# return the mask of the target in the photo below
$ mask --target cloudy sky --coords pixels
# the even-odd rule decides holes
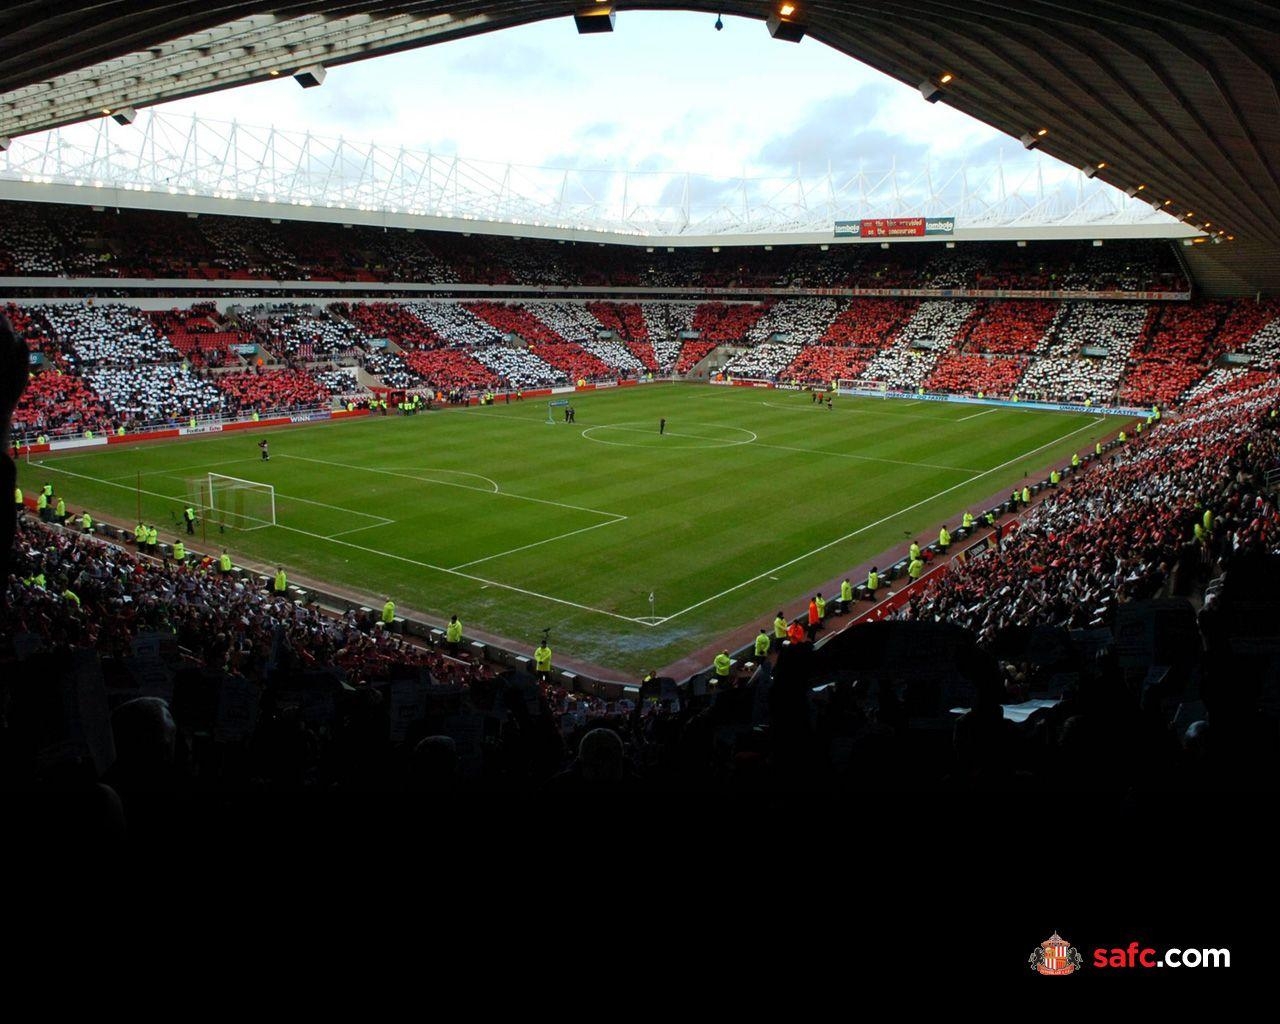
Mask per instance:
[[[304,91],[288,78],[167,105],[165,110],[377,142],[539,166],[762,174],[824,171],[829,161],[839,171],[922,163],[925,157],[950,160],[962,154],[991,163],[1000,148],[1008,161],[1026,165],[1037,158],[1008,137],[942,104],[926,104],[917,92],[809,38],[797,45],[773,41],[761,22],[726,17],[724,31],[716,32],[710,15],[667,12],[621,12],[614,34],[579,37],[570,19],[559,19],[330,69],[323,87]]]
[[[247,149],[229,172],[216,133],[203,135],[196,164],[213,168],[220,184],[196,186],[246,196],[299,195],[300,180],[315,201],[529,223],[579,223],[640,232],[732,230],[757,221],[793,231],[847,217],[923,215],[1042,222],[1077,212],[1083,196],[1089,195],[1088,215],[1107,216],[1126,200],[1100,181],[1085,188],[1079,172],[941,103],[926,104],[915,87],[896,82],[808,37],[798,45],[771,40],[762,22],[729,17],[719,33],[706,13],[622,11],[613,34],[579,36],[568,17],[331,68],[322,87],[304,90],[288,77],[152,108],[174,118],[166,128],[170,187],[183,186],[188,169],[185,115],[300,133],[283,143],[282,158]],[[391,198],[399,146],[436,155],[522,166],[467,166],[472,191],[461,202],[449,194],[463,175],[418,173]],[[383,147],[385,166],[348,150],[340,161],[295,174],[288,160],[301,151],[302,133]],[[153,160],[137,127],[117,129],[106,121],[72,127],[87,154],[99,153],[94,134],[105,123],[121,167]],[[40,136],[30,136],[23,145],[42,161]],[[264,185],[261,171],[269,166],[285,177]],[[980,199],[960,212],[959,195]]]

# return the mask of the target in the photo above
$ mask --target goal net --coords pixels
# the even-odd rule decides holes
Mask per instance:
[[[200,503],[208,520],[223,529],[251,530],[276,525],[275,491],[272,485],[209,472],[203,484],[203,499]]]
[[[883,380],[853,379],[839,378],[837,384],[839,390],[867,394],[886,396],[891,389],[888,381]]]

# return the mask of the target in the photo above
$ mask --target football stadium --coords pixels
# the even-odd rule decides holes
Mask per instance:
[[[3,629],[8,788],[98,787],[131,832],[160,828],[168,811],[148,793],[639,793],[1094,790],[1123,775],[1126,791],[1275,789],[1280,452],[1280,30],[1266,3],[1045,4],[475,2],[396,4],[12,4],[0,18],[0,299],[5,317],[9,471],[15,475]],[[689,171],[653,156],[665,135],[648,120],[665,84],[627,86],[630,167],[522,161],[519,138],[487,127],[478,95],[503,84],[505,65],[458,57],[450,96],[395,71],[399,89],[459,110],[511,163],[301,122],[348,75],[395,60],[445,59],[536,28],[603,95],[614,50],[634,27],[641,38],[728,52],[726,68],[753,61],[736,43],[876,75],[875,95],[924,117],[966,117],[994,141],[947,150],[854,151],[845,119],[823,113],[792,131],[785,102],[754,117],[810,156],[763,171],[731,163]],[[261,124],[254,103],[284,93],[298,123]],[[234,121],[186,105],[236,96]],[[688,153],[720,127],[686,125]]]

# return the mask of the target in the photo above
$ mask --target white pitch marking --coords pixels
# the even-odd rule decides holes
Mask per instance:
[[[423,468],[419,472],[430,473],[437,473],[475,478],[476,479],[485,481],[489,486],[489,490],[493,493],[500,493],[500,488],[496,481],[483,475],[461,471],[457,471],[438,468]],[[430,481],[423,477],[425,482],[447,483],[447,481]]]
[[[339,537],[354,533],[396,524],[396,520],[386,520],[383,522],[374,523],[364,526],[341,531],[328,535],[330,538]]]
[[[648,626],[652,623],[507,584],[428,563],[346,541],[277,523],[275,528],[361,551],[377,556],[403,562],[449,575],[481,583],[488,587],[493,587],[631,623]],[[143,493],[168,500],[186,500],[173,496],[133,487],[118,482],[57,468],[57,472],[135,493]]]
[[[743,428],[726,426],[725,429],[733,429],[751,436],[741,440],[727,440],[719,438],[668,431],[663,436],[708,441],[714,443],[704,446],[693,446],[680,448],[681,451],[690,450],[690,447],[697,447],[717,449],[755,443],[759,436],[754,432]],[[617,446],[638,447],[619,442],[609,441],[591,436],[591,430],[613,430],[649,434],[653,434],[652,428],[645,428],[611,424],[604,424],[586,428],[579,433],[583,438],[598,443]]]
[[[628,518],[624,516],[614,519],[599,523],[527,544],[451,567],[454,570],[466,568],[535,547],[565,539],[572,536],[615,524]]]
[[[999,411],[999,407],[993,407],[982,412],[976,413],[959,418],[956,422],[963,422],[971,419],[980,417],[994,412]]]
[[[210,462],[187,466],[164,469],[160,469],[136,472],[109,479],[122,481],[135,478],[139,476],[158,475],[175,475],[189,471],[248,462],[255,463],[263,461],[259,458],[249,457],[214,462]]]
[[[473,492],[494,494],[498,496],[520,500],[620,519],[627,518],[616,513],[558,502],[499,490],[492,490],[419,477],[403,472],[339,463],[327,460],[285,454],[279,457],[332,466],[349,470],[366,472],[413,480],[420,483],[426,482],[473,491]]]
[[[285,501],[305,503],[378,521],[360,529],[364,529],[393,524],[395,520],[314,500],[289,495],[277,492],[276,497]],[[52,466],[48,468],[69,476],[81,478],[126,490],[142,493],[184,503],[189,499],[138,488],[117,480],[95,477]]]
[[[757,447],[813,455],[836,457],[862,461],[956,472],[975,473],[980,471],[972,468],[949,466],[947,465],[887,459],[841,452],[836,452],[779,445],[762,442],[757,442]]]
[[[847,404],[833,407],[833,412],[840,413],[869,415],[883,417],[903,418],[921,421],[928,421],[943,424],[949,421],[935,416],[926,416],[900,413],[876,408],[852,407]],[[813,405],[805,406],[801,404],[793,405],[784,405],[762,400],[760,404],[776,410],[807,414],[811,412]]]
[[[845,458],[860,461],[926,468],[957,472],[974,473],[980,471],[974,468],[949,466],[938,464],[887,459],[841,452],[835,452],[771,444],[759,441],[757,433],[736,427],[732,429],[742,430],[753,435],[750,439],[706,446],[710,448],[719,448],[753,444],[758,447],[797,453]],[[590,430],[607,429],[645,433],[651,433],[651,430],[624,426],[604,425],[599,427],[591,427],[581,432],[583,436],[598,443],[620,445],[619,442],[604,441],[587,435]],[[683,437],[704,440],[715,440],[698,435],[692,435],[668,432],[666,436]]]
[[[360,516],[365,518],[374,519],[380,521],[370,526],[380,526],[393,524],[395,520],[363,512],[304,498],[277,493],[277,497],[292,502],[300,502],[314,505],[332,510]]]
[[[588,612],[599,614],[630,623],[646,624],[637,619],[582,604],[533,591],[399,555],[298,529],[277,524],[278,528],[359,550],[373,555],[398,561],[484,584],[488,587],[493,587]]]
[[[789,560],[666,617],[663,623],[710,603],[820,552],[844,542],[866,531],[931,502],[982,477],[987,476],[1076,434],[1089,429],[1104,421],[1106,417],[1099,417],[1033,450],[1026,452],[922,500]]]

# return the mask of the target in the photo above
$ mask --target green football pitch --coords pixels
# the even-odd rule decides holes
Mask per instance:
[[[282,430],[245,431],[39,457],[21,466],[20,483],[28,491],[49,480],[74,512],[86,507],[130,527],[138,514],[161,527],[161,540],[173,541],[178,511],[212,472],[274,487],[276,525],[220,532],[210,514],[191,547],[203,553],[223,546],[255,565],[282,563],[297,575],[355,590],[379,605],[389,594],[403,611],[443,619],[456,612],[465,624],[530,648],[549,627],[556,655],[629,673],[671,663],[741,627],[770,622],[779,606],[794,611],[819,586],[914,535],[929,540],[936,525],[1015,483],[1120,429],[1120,418],[972,405],[837,397],[832,410],[815,408],[808,393],[672,384],[575,394],[576,423],[548,425],[546,400],[323,423]],[[256,441],[270,439],[271,460],[261,462]]]

